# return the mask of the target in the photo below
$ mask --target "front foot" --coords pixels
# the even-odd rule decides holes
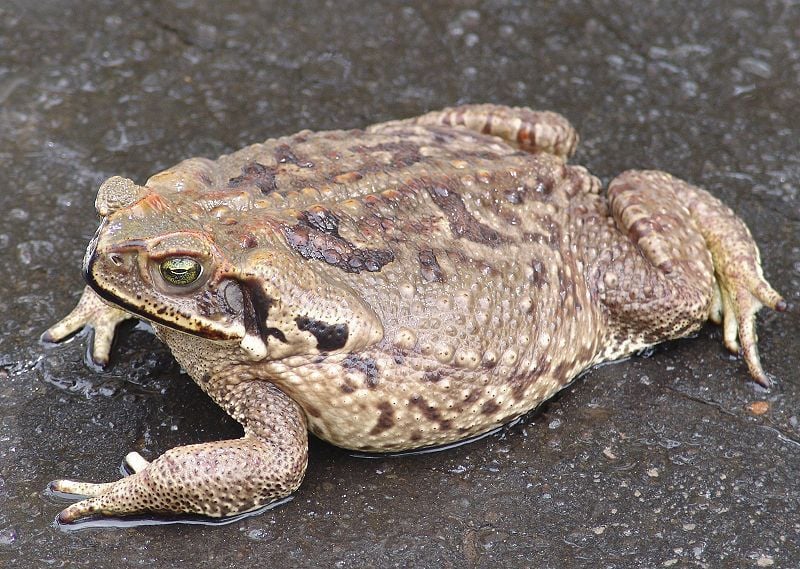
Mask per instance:
[[[51,327],[41,337],[42,341],[50,343],[59,342],[86,327],[93,329],[93,337],[92,346],[89,352],[90,358],[95,365],[105,367],[108,363],[116,328],[122,322],[133,317],[130,313],[115,307],[102,300],[88,285],[84,290],[78,304],[67,316]]]

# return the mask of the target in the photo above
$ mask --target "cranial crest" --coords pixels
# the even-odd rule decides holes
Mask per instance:
[[[98,214],[104,217],[122,208],[129,207],[149,194],[148,188],[136,185],[131,179],[118,176],[113,176],[107,180],[100,186],[96,200],[95,205]]]

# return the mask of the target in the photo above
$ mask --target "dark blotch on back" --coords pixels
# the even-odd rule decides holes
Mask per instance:
[[[435,383],[442,379],[443,375],[441,371],[426,371],[423,375],[423,380]]]
[[[328,210],[321,210],[311,212],[305,211],[301,213],[300,219],[311,228],[338,237],[339,218],[334,214]]]
[[[481,406],[481,413],[487,415],[493,414],[499,410],[499,405],[493,400],[488,400]]]
[[[378,382],[378,372],[375,360],[370,357],[361,357],[354,354],[350,354],[343,360],[342,365],[347,369],[354,369],[359,371],[365,375],[365,385],[369,388],[373,388],[377,386]]]
[[[299,316],[295,320],[299,330],[309,332],[316,338],[318,350],[326,351],[330,351],[342,348],[346,344],[349,334],[349,330],[347,324],[330,324],[324,321],[314,320],[304,316]]]
[[[519,205],[523,203],[524,199],[524,192],[517,188],[504,192],[505,200],[514,205]]]
[[[364,270],[371,272],[378,272],[388,263],[394,261],[394,253],[390,250],[364,248],[360,249],[339,235],[339,218],[327,209],[302,212],[296,225],[283,227],[283,231],[289,245],[304,258],[320,260],[347,272],[358,273]]]
[[[534,189],[534,192],[538,195],[544,198],[549,198],[551,195],[556,184],[556,179],[551,175],[548,174],[540,176]]]
[[[246,234],[241,240],[240,244],[243,249],[250,249],[254,248],[258,246],[258,241],[254,234]]]
[[[422,396],[414,394],[409,400],[409,404],[418,408],[426,419],[432,422],[436,422],[441,430],[448,430],[451,426],[451,421],[443,418],[437,408],[429,403]]]
[[[265,166],[257,162],[252,162],[242,167],[242,175],[229,179],[228,186],[232,188],[239,187],[244,185],[253,184],[265,195],[277,190],[277,185],[274,168]]]
[[[443,212],[449,223],[451,230],[456,237],[461,237],[479,243],[496,247],[506,241],[498,232],[475,219],[468,211],[460,195],[445,184],[440,182],[432,182],[425,188],[433,201]]]
[[[553,371],[553,375],[560,383],[565,384],[572,377],[567,377],[567,370],[571,368],[570,363],[565,361],[558,364]]]
[[[421,274],[424,280],[428,282],[444,282],[444,275],[432,250],[422,250],[418,253],[418,257],[421,268]]]
[[[542,221],[545,226],[546,233],[530,232],[525,232],[524,237],[532,242],[549,246],[552,250],[559,250],[561,246],[562,233],[561,228],[549,215],[542,216]]]
[[[419,146],[412,142],[400,142],[394,142],[382,143],[370,146],[364,145],[359,145],[348,148],[350,151],[360,155],[370,154],[377,152],[387,152],[391,154],[392,168],[400,168],[410,166],[415,163],[420,162],[423,158],[419,151]],[[367,171],[384,169],[376,163],[374,168],[367,168]]]
[[[281,144],[276,147],[274,154],[276,162],[283,164],[286,163],[290,163],[302,168],[311,168],[314,166],[314,162],[299,159],[288,144]]]
[[[544,264],[541,260],[537,259],[533,259],[531,262],[531,266],[533,271],[530,278],[530,282],[534,287],[539,288],[547,282],[547,272],[546,268]]]

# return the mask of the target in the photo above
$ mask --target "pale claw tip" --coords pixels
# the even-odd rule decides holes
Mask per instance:
[[[132,469],[135,474],[145,469],[150,463],[145,459],[137,452],[134,451],[127,454],[124,460],[127,465]]]
[[[64,483],[69,481],[58,479],[60,480],[54,480],[49,482],[47,487],[49,491],[64,493],[70,493],[64,489]]]
[[[753,380],[765,389],[769,390],[773,386],[772,382],[766,374],[764,373],[758,375],[753,375]]]
[[[97,354],[91,350],[87,354],[87,360],[92,366],[97,368],[104,369],[108,366],[110,359],[108,355],[102,354]]]

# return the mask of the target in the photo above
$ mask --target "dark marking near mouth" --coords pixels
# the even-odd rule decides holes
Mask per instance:
[[[358,273],[364,270],[371,272],[378,272],[387,264],[395,260],[394,253],[390,250],[365,248],[361,249],[339,235],[339,218],[328,210],[320,208],[311,211],[305,211],[299,216],[297,225],[283,227],[283,231],[289,245],[302,256],[307,259],[321,260],[346,272]]]
[[[485,415],[489,415],[493,414],[499,410],[500,406],[493,400],[486,400],[481,407],[481,413]]]
[[[418,257],[421,268],[419,269],[424,280],[428,282],[444,282],[444,275],[432,250],[422,250],[418,253]]]
[[[314,168],[314,162],[299,159],[288,144],[280,144],[275,149],[274,154],[276,162],[283,164],[284,163],[290,163],[302,168]]]
[[[342,348],[347,342],[349,335],[348,324],[330,324],[326,322],[311,319],[306,316],[300,316],[294,319],[299,330],[311,333],[317,339],[317,347],[322,351],[330,351]]]
[[[471,241],[491,246],[498,246],[507,240],[493,229],[477,220],[467,209],[461,196],[446,184],[439,182],[426,184],[426,189],[433,202],[441,209],[448,221],[452,233],[457,237],[462,237]]]
[[[370,357],[361,357],[354,354],[350,354],[342,362],[343,367],[347,369],[354,369],[365,375],[365,384],[368,388],[372,389],[376,387],[378,383],[378,372],[376,363],[374,359]]]
[[[241,285],[244,308],[243,315],[246,332],[254,335],[265,340],[270,336],[274,337],[282,343],[287,343],[287,340],[283,332],[276,328],[266,326],[270,308],[275,301],[265,293],[258,280],[249,278],[241,280]]]
[[[265,195],[269,194],[277,190],[277,185],[274,168],[265,166],[257,162],[252,162],[242,167],[242,175],[232,178],[228,182],[228,186],[233,188],[248,184],[253,184]]]
[[[388,401],[383,401],[377,405],[377,408],[380,413],[376,425],[371,430],[369,434],[372,435],[377,435],[389,429],[394,426],[394,410],[392,405]]]

